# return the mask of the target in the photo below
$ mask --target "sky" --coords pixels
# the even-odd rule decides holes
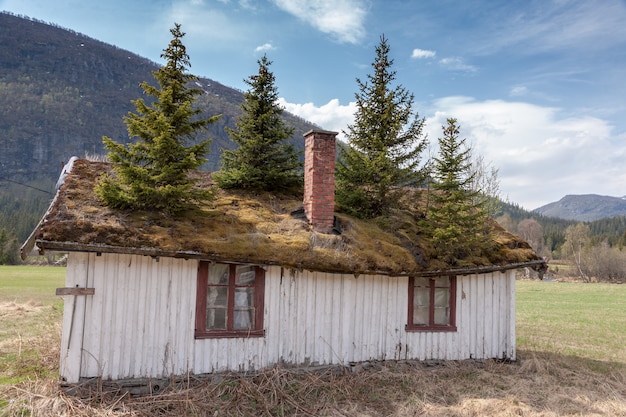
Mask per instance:
[[[437,142],[447,118],[457,118],[461,134],[486,163],[497,169],[501,198],[531,210],[557,200],[568,194],[595,194],[626,197],[626,0],[294,0],[0,0],[0,10],[52,23],[127,50],[162,64],[160,55],[171,39],[170,28],[180,22],[191,63],[190,72],[244,91],[249,87],[243,81],[258,71],[257,61],[265,54],[271,62],[282,107],[326,129],[339,132],[339,138],[353,120],[358,79],[366,81],[382,35],[387,38],[396,78],[395,83],[414,94],[413,109],[425,119],[431,156],[437,153]]]

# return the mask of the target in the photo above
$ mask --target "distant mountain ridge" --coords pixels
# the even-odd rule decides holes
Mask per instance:
[[[558,201],[547,204],[532,211],[544,216],[579,221],[593,221],[605,218],[611,218],[617,216],[626,216],[626,197],[619,197],[605,196],[594,194],[587,194],[583,195],[567,195]]]

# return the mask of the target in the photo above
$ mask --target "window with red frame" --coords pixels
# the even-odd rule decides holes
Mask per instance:
[[[455,309],[456,291],[456,276],[436,276],[434,277],[411,277],[409,280],[409,294],[408,323],[405,330],[412,331],[420,331],[424,330],[437,331],[456,331]]]
[[[247,265],[224,264],[201,261],[198,269],[195,338],[225,337],[254,337],[263,336],[264,270],[259,267]]]

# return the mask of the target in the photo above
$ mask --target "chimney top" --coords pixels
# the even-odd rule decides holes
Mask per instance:
[[[334,138],[338,133],[339,132],[325,130],[321,129],[311,129],[303,134],[303,137],[307,137],[311,135],[312,134],[316,134],[329,135],[333,136],[333,141],[334,139]]]

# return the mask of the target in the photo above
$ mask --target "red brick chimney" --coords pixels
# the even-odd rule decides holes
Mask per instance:
[[[333,229],[335,200],[335,184],[334,180],[335,168],[335,138],[337,132],[318,130],[311,130],[304,134],[305,139],[304,184],[304,198],[303,202],[305,215],[315,231],[323,233],[331,233]]]

